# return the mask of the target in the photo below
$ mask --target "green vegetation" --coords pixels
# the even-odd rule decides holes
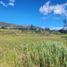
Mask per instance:
[[[0,67],[67,67],[67,43],[66,38],[67,40],[67,35],[58,35],[60,34],[56,35],[53,34],[47,35],[46,36],[47,32],[46,34],[32,33],[33,32],[28,33],[16,30],[5,30],[1,29],[0,32]]]

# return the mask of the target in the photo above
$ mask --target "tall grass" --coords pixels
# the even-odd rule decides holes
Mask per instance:
[[[61,43],[55,42],[56,43],[49,42],[51,43],[41,43],[29,45],[25,45],[25,47],[23,49],[24,52],[20,53],[22,54],[21,59],[21,64],[22,62],[24,67],[67,67],[67,50],[65,46]],[[22,63],[21,66],[20,67],[22,66]],[[60,47],[60,45],[61,45],[61,46]]]
[[[35,42],[30,44],[26,44],[16,45],[13,47],[12,48],[8,47],[4,48],[0,47],[0,67],[67,67],[67,47],[61,42],[55,42],[57,41],[53,42],[51,41],[49,42],[39,42],[35,43]]]
[[[56,35],[58,36],[54,35],[46,36],[39,34],[25,34],[25,33],[23,34],[21,33],[22,34],[18,33],[17,35],[15,31],[12,32],[10,31],[9,35],[7,31],[7,33],[0,32],[0,67],[67,67],[67,41],[63,38],[60,37],[60,35]],[[12,33],[15,32],[14,34]]]

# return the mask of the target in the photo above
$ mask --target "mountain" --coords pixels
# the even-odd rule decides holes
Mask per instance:
[[[17,26],[14,24],[4,22],[0,22],[0,28],[15,28]]]
[[[31,25],[33,24],[29,25],[19,25],[8,23],[4,22],[0,22],[0,28],[5,29],[9,29],[22,30],[32,30],[36,31],[43,30],[42,28],[35,26]]]
[[[18,29],[22,30],[25,29],[23,30],[34,28],[36,27],[32,25],[19,25],[8,23],[4,22],[0,22],[0,28],[13,29]]]
[[[0,28],[3,29],[8,29],[12,30],[10,29],[15,30],[20,30],[25,31],[23,30],[29,31],[42,32],[46,32],[46,31],[50,33],[51,32],[52,33],[53,32],[57,33],[58,32],[63,33],[67,33],[67,30],[62,29],[58,30],[51,30],[48,28],[43,28],[31,25],[19,25],[8,23],[4,22],[0,22]]]

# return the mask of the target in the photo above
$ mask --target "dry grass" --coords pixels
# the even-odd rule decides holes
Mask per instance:
[[[1,34],[0,37],[0,67],[67,67],[67,43],[66,39],[61,36],[65,36],[66,37],[67,35],[51,35],[47,36],[40,34],[36,34],[34,33],[30,34],[30,33],[28,34],[17,31],[13,31],[7,30],[7,32],[3,30],[1,30],[0,33]]]

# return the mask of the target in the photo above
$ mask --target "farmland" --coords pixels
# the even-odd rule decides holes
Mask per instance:
[[[16,30],[18,31],[12,30],[0,30],[0,67],[67,67],[67,40],[66,42],[67,38],[67,34],[61,34],[55,35],[53,34],[47,35],[35,33],[27,33],[23,32]]]

